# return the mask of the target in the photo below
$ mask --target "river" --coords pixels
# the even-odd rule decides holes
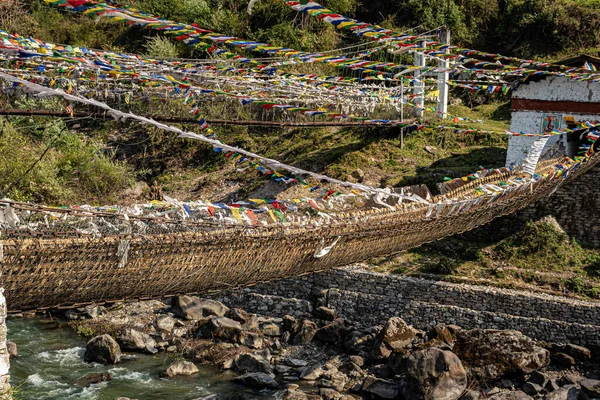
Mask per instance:
[[[11,360],[11,383],[15,392],[15,400],[113,400],[121,396],[139,400],[157,400],[161,399],[190,400],[216,394],[226,397],[253,399],[275,399],[271,393],[255,392],[229,382],[234,374],[221,372],[206,366],[198,365],[200,373],[191,377],[179,377],[172,379],[161,378],[160,374],[169,364],[181,356],[160,352],[155,355],[135,354],[136,360],[123,361],[115,366],[106,366],[82,362],[87,339],[77,336],[64,322],[59,329],[55,324],[48,325],[37,319],[27,318],[7,320],[9,339],[17,344],[19,358]],[[80,378],[87,375],[107,372],[112,376],[111,381],[84,387],[75,382]]]

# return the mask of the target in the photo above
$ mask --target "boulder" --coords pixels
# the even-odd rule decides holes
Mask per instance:
[[[324,343],[335,344],[342,343],[344,337],[348,332],[349,328],[348,328],[346,320],[340,318],[328,324],[317,330],[314,339]]]
[[[454,400],[458,399],[467,387],[467,374],[460,360],[454,353],[432,347],[425,350],[420,350],[414,353],[409,357],[407,362],[409,385],[411,391],[417,394],[417,397],[431,398],[438,400]]]
[[[284,361],[287,365],[295,368],[304,367],[308,365],[307,361],[299,359],[292,358],[288,358]]]
[[[386,323],[378,338],[379,339],[393,350],[399,350],[404,348],[411,344],[412,341],[416,334],[416,330],[409,326],[405,321],[398,317],[391,317]]]
[[[136,351],[140,350],[144,350],[149,352],[153,354],[156,352],[156,341],[147,334],[130,328],[124,328],[120,333],[117,338],[122,348],[126,350]]]
[[[345,388],[349,381],[348,377],[343,373],[339,371],[334,370],[332,371],[328,371],[324,374],[319,382],[319,386],[325,388],[329,388],[333,389],[338,392],[342,392]]]
[[[348,351],[354,353],[359,353],[363,348],[367,347],[369,343],[372,339],[372,335],[365,334],[359,331],[353,331],[346,335],[344,342],[344,348]]]
[[[75,383],[80,386],[84,387],[88,387],[94,384],[99,384],[99,383],[111,381],[111,375],[108,373],[93,373],[81,377],[77,379]]]
[[[369,358],[372,361],[376,363],[380,363],[385,361],[390,357],[392,353],[392,349],[384,343],[378,340],[375,344]]]
[[[255,354],[248,353],[244,353],[237,356],[235,360],[235,365],[238,370],[242,372],[260,372],[271,373],[271,367],[268,361],[263,356]]]
[[[225,316],[233,320],[242,323],[240,324],[244,324],[250,319],[251,315],[249,313],[242,309],[237,308],[233,308],[228,311]]]
[[[376,378],[372,376],[368,376],[364,381],[362,387],[362,391],[375,396],[379,398],[386,399],[395,399],[399,397],[400,391],[400,386],[398,383],[381,379]]]
[[[572,357],[577,361],[581,361],[583,362],[587,361],[591,359],[591,351],[585,347],[572,344],[567,344],[563,346],[562,352]]]
[[[320,306],[315,311],[315,316],[320,319],[322,320],[329,321],[333,321],[337,318],[337,314],[335,310],[331,308]]]
[[[445,324],[441,324],[436,326],[428,333],[427,337],[430,344],[434,347],[442,347],[442,346],[450,348],[454,345],[454,338],[451,333],[449,328]]]
[[[321,388],[319,391],[322,400],[338,400],[341,396],[339,392],[334,389],[328,388]]]
[[[259,334],[251,332],[242,332],[240,339],[240,344],[248,347],[254,349],[260,349],[264,347],[264,342],[263,338]]]
[[[243,329],[240,323],[231,319],[224,317],[218,317],[212,316],[207,319],[198,329],[196,332],[196,337],[211,339],[220,340],[232,343],[239,343]]]
[[[163,314],[161,314],[156,317],[153,323],[154,327],[160,332],[171,333],[173,330],[175,326],[175,320],[171,317],[167,315]]]
[[[552,392],[559,389],[560,387],[554,379],[550,379],[544,386],[544,388],[546,391],[547,392]]]
[[[455,344],[453,348],[454,353],[460,358],[470,372],[478,379],[496,379],[511,373],[523,373],[527,374],[549,365],[550,361],[550,353],[536,344],[533,340],[517,331],[509,330],[504,331],[496,330],[473,329],[457,331]]]
[[[298,326],[298,321],[293,316],[289,315],[285,315],[282,319],[282,323],[284,331],[295,332]]]
[[[118,343],[109,335],[103,335],[92,338],[87,344],[84,358],[84,362],[95,362],[107,365],[113,365],[119,362],[121,357],[121,350]]]
[[[539,393],[544,389],[543,387],[535,383],[530,382],[526,382],[523,386],[522,391],[531,396],[534,396]]]
[[[293,341],[292,341],[294,345],[300,345],[305,344],[311,342],[315,335],[317,331],[317,327],[315,323],[311,321],[305,319],[305,320],[300,321],[294,333]]]
[[[577,400],[578,396],[578,392],[576,386],[570,386],[566,387],[562,387],[555,390],[549,393],[544,396],[544,400]]]
[[[313,381],[319,379],[324,373],[324,371],[321,365],[314,365],[312,366],[308,366],[303,368],[299,376],[300,379],[304,380]]]
[[[275,389],[279,386],[277,382],[272,376],[266,373],[260,372],[255,372],[251,373],[247,373],[237,377],[232,380],[233,382],[255,387],[260,389],[267,388]]]
[[[514,391],[512,392],[503,392],[495,394],[489,397],[490,400],[533,400],[533,398],[525,393],[521,391]]]
[[[566,366],[572,366],[576,364],[576,362],[574,358],[566,353],[558,352],[559,353],[554,353],[551,358],[553,362],[559,365]]]
[[[532,372],[529,379],[528,380],[529,382],[534,383],[543,387],[548,383],[549,379],[549,377],[545,374],[539,371],[536,371]]]
[[[585,379],[581,381],[580,380],[579,384],[583,392],[587,395],[592,398],[600,398],[600,381],[593,379]]]
[[[269,336],[277,337],[281,335],[281,331],[280,327],[276,324],[271,322],[267,322],[262,325],[260,329],[264,335]]]
[[[181,361],[176,361],[169,365],[169,367],[165,370],[164,375],[167,377],[184,376],[188,376],[193,375],[199,373],[199,369],[191,362],[185,361],[179,360]]]
[[[18,358],[18,352],[16,343],[15,343],[11,341],[6,341],[7,351],[11,359],[16,358]]]
[[[282,400],[308,400],[308,395],[302,391],[297,388],[297,385],[289,385],[294,387],[290,387],[284,391],[282,396]]]
[[[482,397],[480,392],[475,390],[467,390],[463,395],[461,398],[461,400],[480,400],[481,398]]]
[[[178,296],[174,298],[172,307],[175,314],[188,320],[199,320],[211,316],[223,317],[229,310],[229,308],[217,301],[205,299],[201,299],[193,296]]]

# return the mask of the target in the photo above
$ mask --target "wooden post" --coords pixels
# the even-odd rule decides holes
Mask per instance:
[[[438,74],[438,86],[439,96],[437,104],[437,112],[443,119],[447,119],[448,107],[448,97],[449,87],[448,85],[449,75],[447,72]],[[449,46],[450,42],[450,30],[445,26],[440,32],[440,42]],[[449,68],[449,61],[442,61],[440,60],[437,65],[441,68]],[[446,53],[449,53],[449,50],[446,50]]]
[[[3,293],[4,289],[0,287],[0,400],[8,400],[12,399],[12,393],[9,381],[10,380],[9,371],[10,362],[7,347],[7,336],[6,317],[7,313],[6,300]]]

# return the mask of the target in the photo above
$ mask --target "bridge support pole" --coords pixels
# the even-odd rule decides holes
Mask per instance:
[[[4,296],[4,289],[0,287],[0,400],[8,400],[12,399],[12,390],[9,382],[10,378],[9,374],[10,358],[7,348],[7,330],[6,321],[7,313],[6,300]]]

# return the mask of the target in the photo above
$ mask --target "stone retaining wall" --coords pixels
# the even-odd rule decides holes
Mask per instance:
[[[600,345],[600,303],[566,298],[542,294],[532,294],[511,290],[434,281],[376,273],[353,267],[340,269],[257,286],[238,291],[219,294],[218,299],[230,305],[243,307],[250,311],[277,316],[291,314],[298,316],[309,315],[313,306],[322,304],[335,308],[340,316],[366,325],[381,324],[392,316],[399,316],[420,329],[427,329],[439,323],[457,324],[465,328],[516,329],[534,338],[556,342],[565,341],[579,344]]]

